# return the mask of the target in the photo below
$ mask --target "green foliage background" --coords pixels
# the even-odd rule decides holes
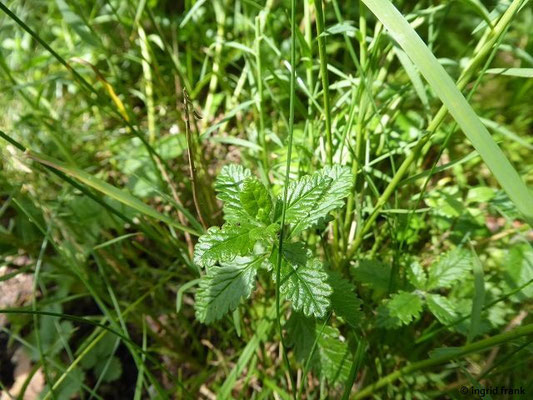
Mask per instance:
[[[528,1],[393,2],[401,15],[394,14],[390,1],[189,0],[101,1],[34,0],[0,2],[0,153],[0,265],[9,267],[9,274],[0,276],[0,288],[21,273],[34,277],[34,297],[0,311],[9,321],[0,330],[9,340],[4,353],[22,346],[46,378],[42,398],[273,398],[462,398],[459,387],[522,386],[529,395],[533,394],[532,330],[533,258],[531,222],[533,169],[532,148],[533,9]],[[7,390],[8,377],[0,376],[0,390]],[[413,28],[425,44],[417,42]]]

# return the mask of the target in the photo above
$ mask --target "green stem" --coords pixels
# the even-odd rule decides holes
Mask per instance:
[[[322,0],[314,0],[315,7],[317,15],[316,16],[316,26],[317,30],[320,64],[320,70],[322,82],[323,95],[325,119],[326,133],[326,153],[328,166],[333,164],[333,151],[331,127],[330,97],[329,94],[329,82],[327,66],[326,45],[324,33],[325,30],[324,25],[324,17],[322,5]]]
[[[304,64],[306,68],[306,82],[312,97],[308,98],[307,120],[308,128],[308,136],[314,149],[315,147],[314,123],[312,119],[313,111],[313,102],[315,94],[315,86],[313,70],[313,62],[312,57],[306,57]],[[312,55],[313,51],[313,46],[312,27],[310,3],[304,0],[304,36]]]
[[[37,305],[36,301],[39,278],[43,259],[48,243],[48,238],[52,227],[49,225],[39,253],[35,269],[33,286],[32,307],[33,315],[32,315],[36,339],[40,362],[43,368],[44,374],[47,382],[51,382],[51,377],[48,365],[45,360],[45,353],[43,347],[41,333],[39,326],[39,319],[37,313]],[[50,390],[47,394],[48,397],[56,398],[55,391],[55,387],[50,386]]]
[[[261,14],[255,18],[255,44],[256,70],[257,76],[256,78],[258,94],[258,98],[256,104],[259,114],[259,126],[258,133],[259,139],[262,149],[263,167],[268,174],[268,156],[265,133],[265,114],[263,106],[264,99],[263,86],[261,51],[262,32],[261,21]]]
[[[296,389],[291,371],[291,368],[287,353],[287,348],[285,344],[281,322],[280,299],[281,270],[283,242],[285,231],[286,207],[288,194],[293,140],[294,126],[295,92],[296,70],[296,0],[291,0],[291,50],[290,89],[289,120],[289,132],[286,169],[282,209],[281,224],[279,238],[278,253],[276,271],[276,319],[280,337],[280,341],[283,348],[283,357],[291,382],[294,397],[296,400]]]
[[[147,115],[149,138],[149,143],[153,146],[155,142],[156,138],[155,108],[153,93],[153,83],[151,67],[151,62],[152,62],[149,45],[146,35],[142,27],[139,27],[138,30],[140,41],[142,60],[141,62],[145,84],[144,86],[146,99]]]
[[[516,339],[520,337],[533,334],[533,323],[525,326],[514,329],[514,330],[481,340],[459,348],[455,351],[443,355],[438,357],[431,358],[408,365],[380,379],[376,382],[366,387],[355,395],[352,399],[362,399],[372,394],[378,389],[390,384],[400,378],[416,371],[433,367],[444,363],[451,360],[464,357],[470,354],[482,351]]]
[[[204,119],[204,124],[210,123],[212,115],[211,110],[216,92],[222,60],[221,56],[222,52],[222,44],[224,40],[225,33],[226,13],[226,3],[221,4],[221,1],[214,1],[213,5],[215,12],[217,23],[217,29],[215,46],[213,60],[213,65],[211,78],[210,80],[208,93],[203,113]]]
[[[331,116],[330,98],[329,89],[329,81],[327,65],[326,42],[324,34],[325,30],[325,25],[324,14],[322,4],[322,0],[314,0],[314,3],[316,11],[316,19],[317,37],[319,50],[320,66],[320,72],[322,84],[326,133],[326,156],[328,165],[333,165],[333,146],[332,139]],[[339,224],[340,217],[336,217],[334,221],[332,232],[333,232],[333,258],[338,261],[339,234],[338,236]],[[336,260],[334,264],[338,264]]]

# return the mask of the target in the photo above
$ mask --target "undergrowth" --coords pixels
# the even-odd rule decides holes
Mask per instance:
[[[527,0],[437,2],[305,0],[88,1],[43,0],[0,2],[0,150],[2,154],[0,182],[0,392],[22,398],[42,376],[39,399],[247,398],[385,398],[410,399],[471,398],[485,387],[521,389],[525,399],[533,396],[532,356],[533,234],[532,160],[533,10]],[[31,370],[21,378],[15,376],[16,351],[30,359]],[[17,284],[29,278],[32,293],[23,296]]]

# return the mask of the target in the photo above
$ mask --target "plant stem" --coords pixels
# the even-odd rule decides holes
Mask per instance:
[[[511,341],[520,337],[533,334],[533,323],[525,326],[517,328],[509,332],[504,333],[481,340],[459,348],[455,351],[443,355],[438,357],[431,358],[408,365],[380,379],[376,382],[366,387],[355,395],[352,399],[361,399],[370,395],[379,389],[395,381],[401,377],[416,371],[442,364],[448,361],[466,356],[473,353],[479,352],[498,345]]]
[[[291,383],[294,398],[296,399],[296,390],[287,353],[287,348],[283,336],[283,331],[281,323],[280,298],[281,268],[283,243],[285,230],[286,208],[290,175],[294,127],[294,117],[295,101],[296,61],[296,0],[291,0],[291,50],[290,89],[289,120],[289,130],[287,156],[282,211],[279,239],[278,253],[276,271],[276,318],[280,337],[280,341],[283,348],[283,357]]]
[[[329,89],[329,81],[327,65],[326,43],[324,34],[325,30],[325,25],[324,14],[322,4],[322,0],[314,0],[314,3],[316,11],[316,19],[317,37],[319,50],[320,66],[320,71],[322,84],[325,120],[326,134],[326,151],[327,165],[333,165],[333,148],[331,122],[331,113]],[[332,230],[333,234],[333,259],[338,261],[339,235],[339,225],[343,226],[340,222],[340,216],[337,216],[334,221]]]
[[[155,142],[156,138],[155,109],[153,95],[153,84],[151,68],[151,57],[149,45],[146,35],[142,27],[139,26],[138,30],[140,41],[142,60],[142,67],[145,84],[145,92],[147,111],[147,115],[149,138],[149,143],[153,146]]]
[[[265,116],[263,104],[264,99],[263,84],[261,52],[262,31],[261,20],[262,16],[261,13],[255,19],[255,45],[256,67],[256,71],[257,75],[256,80],[258,97],[256,101],[256,105],[259,113],[259,126],[258,133],[259,139],[262,149],[263,167],[265,171],[268,171],[269,167],[265,133]]]
[[[185,113],[185,120],[186,134],[188,154],[188,158],[192,190],[193,200],[199,220],[205,230],[208,226],[203,218],[200,207],[198,199],[197,188],[197,180],[195,163],[194,158],[194,147],[193,142],[191,137],[190,126],[189,103],[190,102],[186,89],[183,90],[183,98]]]
[[[332,143],[331,120],[328,71],[327,66],[326,44],[324,34],[324,17],[322,5],[322,0],[314,0],[315,8],[317,13],[316,18],[317,37],[319,50],[320,65],[320,69],[322,84],[325,117],[326,137],[326,150],[327,164],[332,166],[333,160],[333,147]]]
[[[217,88],[220,68],[222,61],[221,57],[222,49],[222,45],[225,33],[226,13],[226,4],[222,4],[219,0],[213,2],[217,23],[216,42],[214,52],[212,73],[209,85],[209,89],[203,113],[204,119],[204,125],[210,122],[212,117],[211,110],[213,104],[215,92]]]
[[[308,99],[307,118],[308,139],[311,144],[312,148],[315,148],[315,141],[313,117],[313,103],[315,95],[315,81],[313,71],[313,62],[312,57],[306,57],[304,63],[306,70],[306,83],[311,95]],[[310,54],[313,55],[313,46],[312,23],[311,9],[309,1],[304,1],[304,33],[305,39],[310,50]]]

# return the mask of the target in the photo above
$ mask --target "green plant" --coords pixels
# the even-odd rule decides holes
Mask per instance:
[[[533,9],[527,0],[443,1],[234,0],[128,1],[9,0],[0,2],[0,166],[0,358],[0,397],[12,389],[14,354],[26,354],[32,372],[18,377],[12,398],[28,397],[31,377],[40,378],[42,399],[291,398],[303,399],[350,398],[457,398],[461,385],[522,387],[533,394],[531,359],[533,272],[531,210],[533,181],[530,94],[533,89]],[[12,295],[20,277],[32,284]]]
[[[195,304],[197,319],[208,324],[219,319],[228,312],[235,309],[243,297],[248,299],[255,285],[255,279],[259,268],[271,272],[278,258],[279,248],[277,241],[280,232],[283,201],[281,197],[276,197],[247,169],[239,165],[229,165],[223,167],[217,178],[215,187],[218,192],[218,198],[222,200],[225,223],[222,227],[210,227],[205,235],[200,236],[194,252],[194,261],[207,270],[200,281]],[[328,167],[289,183],[287,194],[285,221],[290,227],[281,251],[282,255],[280,291],[284,298],[291,301],[294,309],[309,317],[324,317],[329,307],[333,290],[328,281],[328,275],[321,261],[300,242],[290,241],[309,229],[325,230],[331,212],[342,207],[344,198],[348,195],[353,177],[348,168],[339,166]]]

